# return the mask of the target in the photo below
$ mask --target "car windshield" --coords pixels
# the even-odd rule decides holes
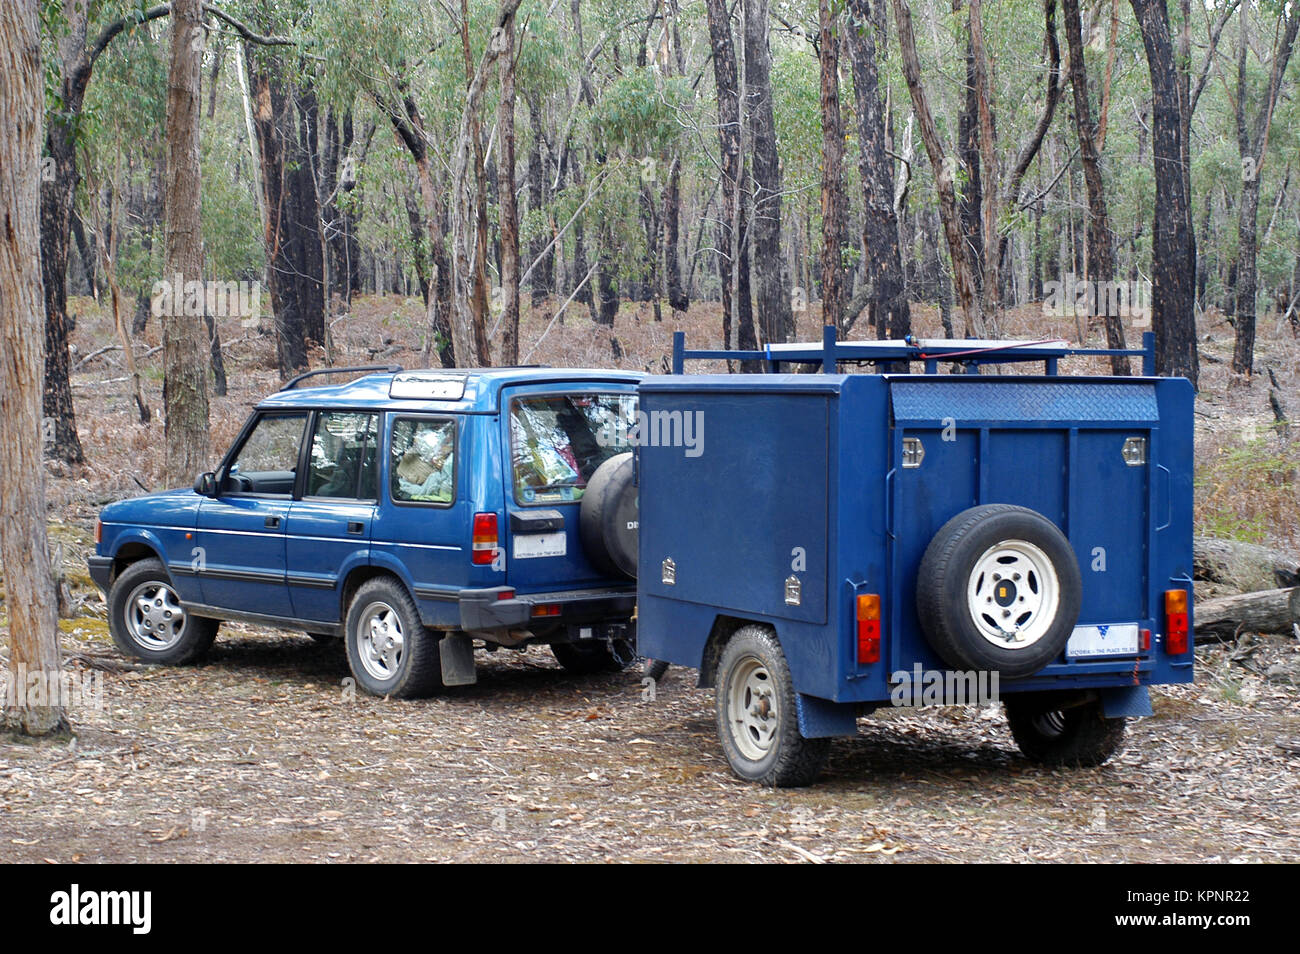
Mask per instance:
[[[516,500],[523,504],[559,503],[579,500],[596,469],[608,459],[629,449],[628,433],[635,423],[637,400],[634,394],[553,394],[524,397],[513,402],[511,413],[511,446]]]

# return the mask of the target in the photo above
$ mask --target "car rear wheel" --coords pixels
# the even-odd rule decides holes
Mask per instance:
[[[785,657],[775,634],[769,628],[751,624],[735,631],[722,652],[715,692],[715,708],[717,728],[726,758],[737,777],[771,787],[795,787],[811,784],[819,775],[829,751],[829,738],[807,739],[799,732],[795,692]]]
[[[112,585],[109,596],[109,622],[111,635],[119,650],[148,662],[176,665],[192,662],[203,656],[214,642],[219,621],[193,615],[182,606],[163,563],[156,558],[135,562],[121,572]]]
[[[411,698],[427,695],[442,687],[441,662],[437,636],[424,627],[415,604],[403,586],[392,578],[380,577],[368,581],[359,588],[351,603],[347,618],[345,640],[349,665],[358,686],[372,695]]]
[[[1008,725],[1018,746],[1027,758],[1046,765],[1066,767],[1090,767],[1102,765],[1122,749],[1126,725],[1124,718],[1106,719],[1100,702],[1095,700],[1067,707],[1053,708],[1035,699],[1032,695],[1008,697],[1004,702]]]

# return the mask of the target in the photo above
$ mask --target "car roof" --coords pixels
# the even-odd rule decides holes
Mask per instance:
[[[497,413],[502,389],[520,385],[614,385],[620,388],[635,385],[646,375],[636,372],[602,369],[556,369],[537,367],[511,367],[475,369],[427,369],[369,374],[341,384],[293,388],[270,395],[258,404],[259,409],[348,408],[422,412]]]

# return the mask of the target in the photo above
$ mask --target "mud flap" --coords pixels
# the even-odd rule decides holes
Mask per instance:
[[[852,736],[857,733],[857,707],[853,704],[837,703],[800,693],[795,695],[800,734],[805,738],[814,738]]]
[[[447,686],[474,685],[477,681],[476,665],[473,654],[473,643],[470,637],[461,633],[452,633],[439,640],[439,647],[443,684]]]
[[[1128,686],[1101,689],[1099,693],[1104,717],[1108,719],[1152,716],[1153,712],[1147,686]]]

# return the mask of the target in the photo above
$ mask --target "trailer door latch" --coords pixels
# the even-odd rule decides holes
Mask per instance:
[[[925,456],[925,451],[921,439],[914,437],[903,438],[902,466],[907,469],[919,468]]]

